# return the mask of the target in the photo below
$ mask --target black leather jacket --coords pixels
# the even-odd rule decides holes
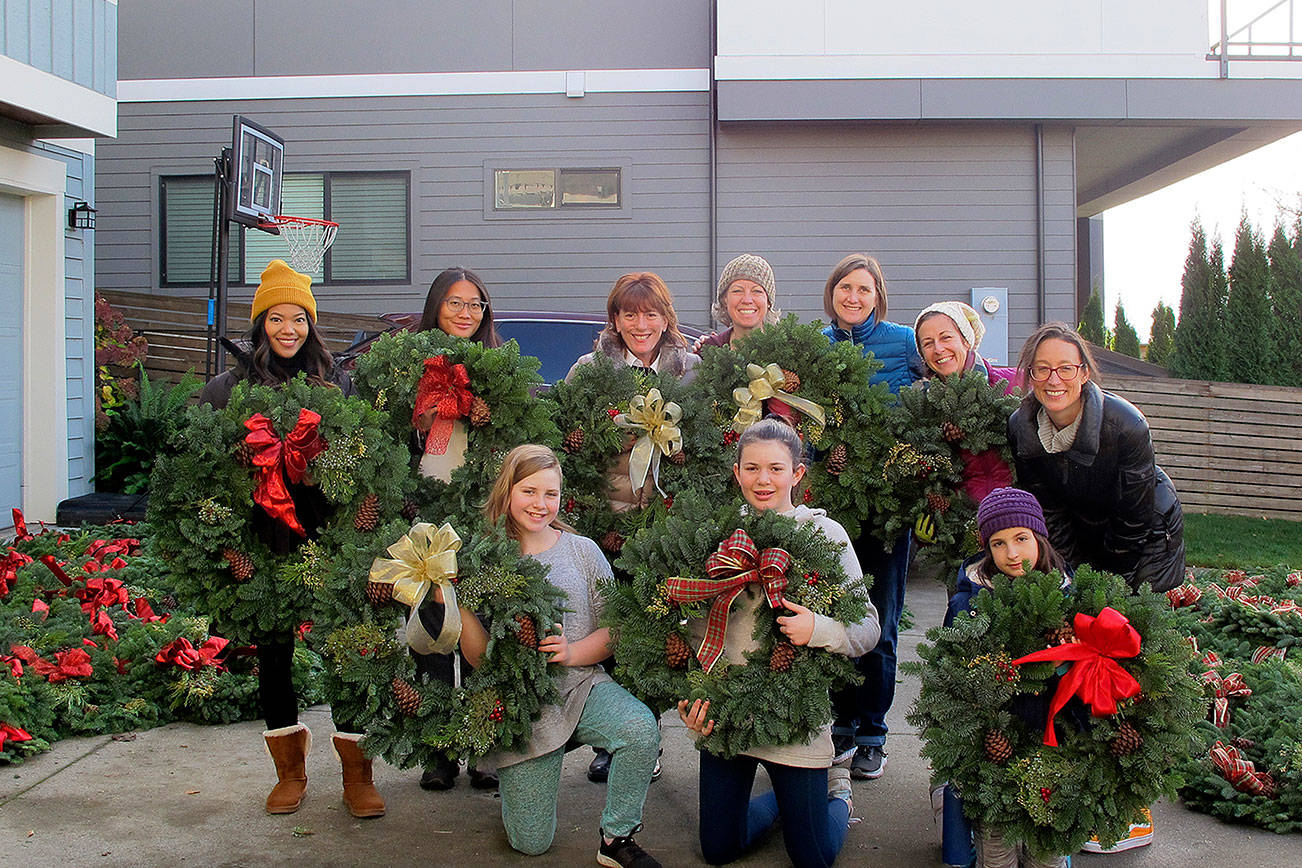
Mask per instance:
[[[1008,423],[1009,439],[1013,446],[1018,485],[1036,496],[1044,511],[1051,541],[1072,568],[1085,564],[1122,575],[1134,589],[1149,581],[1155,591],[1164,591],[1179,584],[1185,575],[1182,508],[1171,480],[1155,463],[1151,435],[1143,414],[1127,401],[1089,382],[1085,383],[1083,417],[1071,449],[1051,455],[1045,451],[1038,436],[1038,403],[1032,397],[1013,414]]]

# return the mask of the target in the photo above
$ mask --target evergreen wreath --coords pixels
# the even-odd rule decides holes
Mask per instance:
[[[886,539],[912,528],[924,515],[934,523],[934,537],[928,554],[945,565],[945,575],[951,575],[976,546],[975,519],[977,506],[961,487],[964,458],[994,449],[1009,468],[1013,468],[1012,453],[1007,436],[1007,420],[1018,405],[1018,397],[1005,395],[1001,386],[992,386],[983,372],[974,370],[959,374],[936,376],[901,391],[895,434],[902,447],[931,458],[939,471],[923,475],[905,474],[891,487],[900,507],[879,515],[881,536]]]
[[[745,531],[759,549],[781,548],[791,556],[783,597],[846,624],[858,623],[866,614],[867,583],[847,579],[840,565],[840,550],[813,523],[800,523],[771,511],[747,512],[737,500],[717,507],[699,491],[679,496],[668,515],[627,542],[616,565],[632,574],[631,583],[610,583],[604,591],[607,603],[604,618],[613,630],[617,678],[658,714],[684,700],[707,699],[717,728],[697,745],[727,759],[755,746],[803,743],[832,719],[829,690],[859,679],[850,658],[821,650],[790,645],[775,623],[782,611],[761,605],[754,632],[761,644],[744,665],[730,665],[723,656],[707,674],[688,641],[688,619],[708,616],[710,600],[677,604],[669,599],[668,577],[706,578],[706,560],[738,529]]]
[[[935,783],[951,782],[961,795],[969,818],[1044,857],[1074,852],[1095,833],[1106,847],[1127,833],[1130,822],[1162,792],[1171,792],[1182,783],[1178,770],[1190,753],[1194,726],[1206,711],[1201,685],[1185,671],[1192,654],[1175,617],[1161,596],[1146,591],[1134,596],[1120,577],[1083,567],[1075,574],[1073,590],[1063,593],[1060,574],[1031,573],[1012,581],[997,578],[993,590],[977,594],[975,612],[960,614],[952,627],[933,627],[919,651],[921,662],[904,664],[904,671],[922,678],[921,692],[906,719],[920,728]],[[1092,717],[1075,697],[1056,716],[1057,747],[1046,746],[1044,703],[1055,694],[1058,677],[1054,662],[1013,663],[1024,655],[1074,640],[1075,615],[1098,616],[1107,606],[1121,614],[1142,640],[1137,656],[1116,658],[1113,663],[1138,681],[1138,695],[1119,701],[1116,715]],[[1074,676],[1061,667],[1064,679]]]
[[[385,556],[383,549],[348,549],[341,553],[334,565],[337,580],[330,582],[328,629],[313,628],[326,664],[326,693],[334,711],[366,733],[363,749],[399,767],[431,767],[441,758],[472,761],[494,751],[515,751],[526,745],[542,705],[557,698],[546,656],[537,651],[538,642],[559,620],[564,594],[545,580],[547,567],[520,554],[519,546],[499,528],[480,523],[474,536],[464,540],[456,553],[457,575],[453,580],[460,605],[477,612],[490,637],[481,665],[458,687],[416,677],[414,660],[395,635],[407,616],[407,607],[390,598],[392,587],[368,582],[372,559]],[[392,522],[380,530],[379,537],[392,543],[410,530],[403,522]]]
[[[558,383],[543,397],[563,434],[560,452],[567,494],[562,504],[562,517],[581,534],[597,540],[610,559],[616,558],[625,540],[663,516],[676,495],[690,488],[718,495],[726,492],[731,480],[732,447],[721,440],[710,416],[699,413],[699,403],[678,379],[615,364],[603,354],[596,353],[591,363],[579,367],[572,381]],[[646,508],[616,514],[610,507],[608,473],[631,439],[644,436],[644,430],[619,427],[616,416],[629,413],[631,401],[640,396],[644,398],[655,388],[664,401],[678,404],[683,413],[677,425],[681,435],[681,448],[671,455],[658,455],[658,480],[665,497],[652,499]]]
[[[537,358],[519,355],[518,346],[513,340],[498,348],[487,348],[478,343],[432,330],[423,332],[397,332],[380,337],[357,363],[353,378],[359,394],[386,415],[386,431],[401,444],[413,440],[412,417],[427,359],[443,356],[453,365],[463,365],[468,379],[466,388],[473,399],[468,409],[461,412],[467,424],[467,446],[464,464],[452,472],[450,481],[419,477],[413,503],[416,510],[405,513],[410,520],[417,515],[433,523],[451,522],[457,527],[474,525],[508,450],[525,442],[559,446],[560,436],[546,406],[534,396],[542,385]]]
[[[222,635],[243,644],[288,635],[310,616],[327,577],[332,552],[349,546],[374,547],[374,532],[383,517],[399,514],[411,485],[406,450],[385,432],[381,415],[360,399],[345,398],[337,387],[308,385],[302,375],[277,388],[237,383],[226,408],[217,412],[207,405],[189,408],[186,425],[174,440],[175,455],[161,457],[152,477],[148,517],[151,528],[150,551],[161,568],[163,581],[200,610],[210,614]],[[302,434],[303,411],[319,414],[316,433],[326,445],[306,461],[306,478],[318,487],[330,509],[318,536],[281,555],[272,551],[250,524],[256,510],[264,510],[254,499],[260,476],[247,438],[255,436],[247,424],[261,415],[269,421],[269,439]],[[265,476],[273,482],[283,471],[273,467]],[[305,458],[320,446],[301,453]]]
[[[861,522],[894,509],[889,485],[880,472],[895,441],[891,435],[892,399],[884,383],[870,384],[870,378],[882,365],[851,342],[831,343],[821,332],[821,323],[800,324],[793,313],[778,322],[748,334],[736,347],[702,347],[702,358],[691,390],[698,392],[702,407],[694,413],[714,424],[714,436],[726,446],[733,446],[743,425],[733,423],[739,408],[733,392],[752,383],[752,365],[765,369],[774,364],[783,372],[785,382],[778,381],[776,389],[817,404],[823,410],[824,422],[796,409],[797,430],[814,455],[803,482],[803,503],[825,509],[831,517],[843,525],[852,539],[858,537]],[[733,454],[726,455],[724,468],[732,466]]]

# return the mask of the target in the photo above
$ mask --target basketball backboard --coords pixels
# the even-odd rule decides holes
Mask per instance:
[[[233,146],[232,153],[234,177],[231,186],[231,206],[228,212],[231,220],[278,234],[273,225],[269,226],[270,218],[280,214],[284,149],[284,140],[270,130],[243,116],[235,115],[233,123]]]

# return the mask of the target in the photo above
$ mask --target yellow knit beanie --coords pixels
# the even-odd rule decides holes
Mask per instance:
[[[261,275],[261,281],[254,296],[250,318],[250,322],[255,322],[260,314],[272,307],[284,303],[296,304],[304,309],[314,323],[317,319],[316,302],[310,289],[311,281],[310,276],[295,271],[282,259],[274,259],[268,265]]]

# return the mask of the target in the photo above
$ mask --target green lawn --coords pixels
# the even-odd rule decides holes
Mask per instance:
[[[1302,521],[1205,514],[1185,514],[1186,559],[1190,566],[1225,568],[1261,568],[1282,564],[1302,569]]]

